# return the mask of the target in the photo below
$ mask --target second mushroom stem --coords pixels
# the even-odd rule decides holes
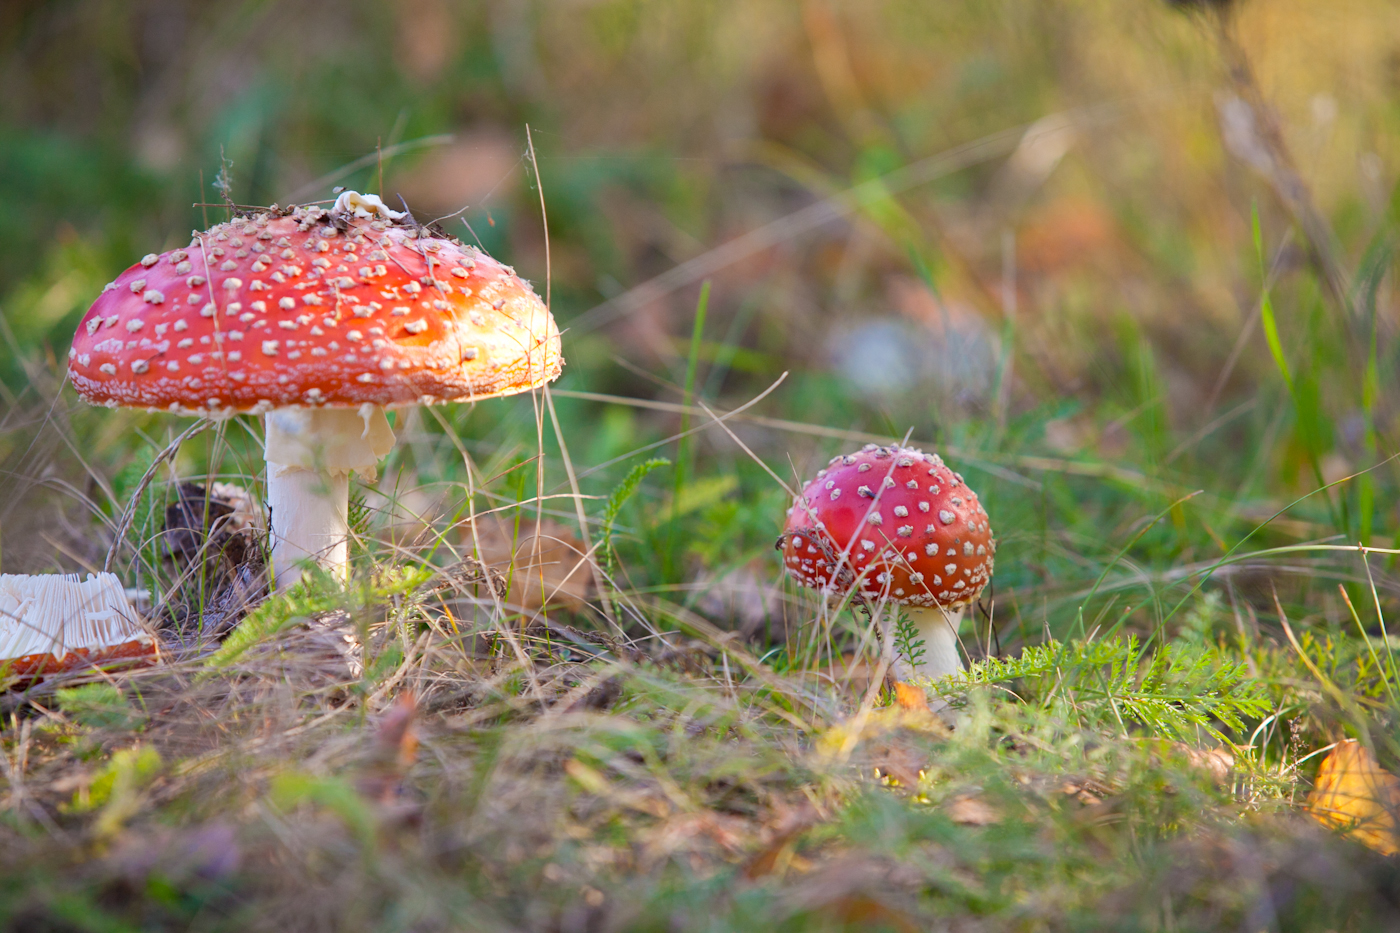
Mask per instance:
[[[911,665],[905,657],[897,660],[895,672],[899,680],[906,680],[911,676],[926,677],[935,682],[945,676],[964,670],[959,651],[958,628],[965,608],[944,609],[936,607],[905,607],[903,611],[915,629],[914,642],[922,641],[923,655],[916,665]]]

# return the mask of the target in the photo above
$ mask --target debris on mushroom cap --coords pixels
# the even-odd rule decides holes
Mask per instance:
[[[783,539],[784,566],[801,584],[830,592],[845,592],[856,587],[865,598],[887,598],[905,605],[952,608],[973,602],[992,577],[995,548],[986,513],[974,492],[937,456],[913,448],[868,446],[856,454],[836,458],[801,492],[789,515]]]
[[[488,398],[528,390],[558,377],[562,366],[559,332],[549,312],[528,284],[487,254],[406,220],[373,197],[345,192],[332,211],[312,206],[254,213],[195,233],[189,247],[147,257],[121,274],[96,300],[80,324],[69,354],[70,379],[81,397],[93,403],[210,415],[288,407],[399,405]]]
[[[7,674],[27,678],[85,668],[95,664],[142,662],[153,658],[156,652],[155,640],[144,630],[117,576],[103,572],[82,581],[77,574],[0,575],[0,670]]]
[[[377,196],[348,190],[340,193],[331,211],[332,215],[352,215],[356,217],[367,218],[383,217],[392,220],[401,220],[408,216],[406,212],[392,210]]]

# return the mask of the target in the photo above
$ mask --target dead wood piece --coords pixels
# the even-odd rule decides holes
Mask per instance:
[[[207,487],[186,482],[177,489],[177,499],[167,507],[161,544],[166,558],[178,572],[177,584],[165,600],[163,628],[173,636],[177,653],[183,648],[202,652],[227,634],[251,607],[267,594],[266,570],[263,559],[263,521],[249,493],[237,485],[216,482]]]

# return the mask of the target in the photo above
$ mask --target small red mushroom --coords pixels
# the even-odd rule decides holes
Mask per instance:
[[[995,547],[987,516],[975,493],[936,455],[905,447],[868,445],[856,454],[836,457],[803,490],[789,512],[783,540],[784,567],[797,581],[836,597],[854,591],[869,601],[887,600],[903,607],[924,642],[924,659],[914,668],[899,662],[895,674],[901,681],[913,673],[935,679],[962,670],[956,631],[966,605],[973,603],[992,577]]]
[[[483,399],[526,391],[556,379],[562,368],[559,332],[547,308],[525,281],[481,251],[406,220],[375,197],[345,191],[330,210],[312,206],[256,212],[196,233],[189,247],[147,256],[110,283],[82,319],[69,354],[69,379],[88,402],[213,417],[247,413],[266,415],[267,498],[270,505],[274,578],[279,591],[298,579],[297,563],[310,557],[341,576],[346,566],[348,477],[351,471],[371,471],[395,442],[383,407]]]

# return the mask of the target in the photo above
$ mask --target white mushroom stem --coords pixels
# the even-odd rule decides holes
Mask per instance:
[[[915,641],[923,640],[923,656],[918,664],[911,666],[904,657],[897,660],[895,668],[896,677],[903,681],[912,676],[926,677],[935,682],[945,676],[964,670],[959,651],[958,630],[964,611],[964,607],[949,608],[907,606],[903,611],[916,630]]]
[[[268,462],[267,502],[272,518],[272,558],[274,583],[278,591],[284,591],[301,578],[301,564],[309,558],[340,578],[345,578],[348,561],[348,501],[349,473],[344,471],[324,472],[281,465]]]
[[[378,461],[393,448],[394,436],[381,407],[367,403],[358,409],[275,409],[266,414],[267,503],[270,511],[273,578],[276,590],[282,593],[301,578],[301,565],[309,559],[344,580],[348,563],[348,500],[349,478],[351,471],[372,474]]]

